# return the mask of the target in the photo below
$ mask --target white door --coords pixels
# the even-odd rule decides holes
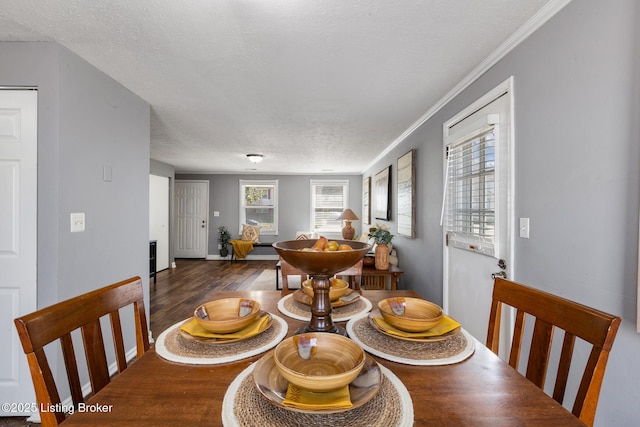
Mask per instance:
[[[150,221],[149,240],[157,240],[156,247],[156,271],[161,271],[169,268],[169,178],[160,176],[150,175],[150,192],[149,190]]]
[[[445,311],[455,318],[480,342],[486,342],[486,338],[493,286],[493,274],[502,274],[511,277],[513,273],[512,233],[513,213],[512,84],[510,79],[447,122],[444,127],[445,161],[444,165],[446,186],[443,206],[444,262],[443,304]]]
[[[37,127],[37,90],[0,90],[0,314],[0,341],[3,347],[0,353],[0,400],[3,404],[0,410],[0,415],[25,415],[31,412],[24,404],[36,400],[26,359],[12,319],[36,310],[37,302]],[[7,403],[17,405],[7,407]]]
[[[175,191],[176,245],[175,258],[206,258],[207,252],[208,228],[208,205],[209,183],[206,181],[175,181]]]

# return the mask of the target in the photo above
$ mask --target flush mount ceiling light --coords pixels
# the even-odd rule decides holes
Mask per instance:
[[[260,154],[246,154],[247,158],[253,163],[258,163],[262,161],[265,156]]]

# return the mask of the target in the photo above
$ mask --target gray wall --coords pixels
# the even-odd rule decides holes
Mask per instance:
[[[638,404],[640,377],[640,336],[636,331],[636,315],[638,246],[640,133],[640,33],[640,3],[634,0],[603,2],[596,0],[581,0],[572,2],[461,94],[445,106],[384,159],[364,174],[370,177],[411,148],[417,148],[418,223],[416,240],[395,237],[394,245],[398,248],[401,266],[405,271],[403,283],[435,301],[442,302],[442,231],[439,225],[443,180],[442,159],[442,123],[509,77],[514,75],[515,111],[515,154],[516,185],[515,216],[531,218],[531,239],[515,239],[515,280],[621,316],[623,321],[608,364],[596,417],[596,426],[635,426],[640,424]]]
[[[279,180],[279,225],[278,236],[261,236],[260,242],[271,243],[281,240],[294,239],[297,231],[310,231],[310,180],[319,179],[349,179],[349,195],[350,207],[360,218],[362,207],[361,199],[362,189],[362,181],[360,176],[338,175],[324,176],[286,175],[245,175],[225,174],[211,175],[189,174],[176,174],[176,180],[204,180],[209,181],[210,200],[209,205],[209,229],[208,254],[214,257],[218,255],[218,227],[222,225],[227,226],[233,238],[239,238],[239,180]],[[250,255],[275,255],[275,251],[271,248],[255,248]],[[360,221],[356,221],[352,224],[359,234],[361,229]],[[213,217],[213,211],[220,211],[220,217]]]
[[[54,43],[0,43],[0,86],[37,86],[38,93],[38,308],[137,275],[143,278],[147,311],[149,306],[148,292],[149,164],[149,105],[144,101],[66,49]],[[69,233],[71,212],[84,212],[86,216],[86,232]],[[103,182],[103,166],[112,167],[112,182]],[[123,319],[124,326],[133,330],[133,322]],[[128,349],[135,344],[131,339],[127,344]],[[60,366],[57,372],[65,372]]]

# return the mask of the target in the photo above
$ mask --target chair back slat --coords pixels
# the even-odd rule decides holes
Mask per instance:
[[[104,387],[110,380],[109,376],[107,359],[102,331],[99,318],[81,327],[86,359],[93,393],[95,393]]]
[[[149,349],[148,329],[144,304],[144,296],[140,277],[135,277],[61,302],[14,320],[15,325],[28,361],[39,407],[44,408],[61,407],[60,395],[43,348],[52,342],[59,341],[64,359],[72,400],[76,407],[84,399],[76,358],[78,353],[74,348],[71,332],[80,329],[86,362],[93,393],[97,392],[110,382],[109,367],[100,320],[104,316],[109,315],[118,372],[122,372],[127,367],[123,335],[119,309],[133,305],[133,315],[135,322],[136,353],[139,358]],[[43,427],[56,426],[64,421],[66,415],[62,412],[48,411],[41,411],[41,422]]]
[[[121,372],[126,369],[127,366],[123,335],[122,330],[119,311],[114,312],[110,313],[111,328],[116,358],[117,363],[119,372]]]
[[[524,336],[526,314],[535,318],[525,376],[543,390],[544,382],[549,366],[549,359],[555,328],[564,330],[564,337],[556,375],[556,379],[552,397],[562,405],[570,371],[576,336],[593,346],[583,373],[572,409],[572,413],[587,425],[593,425],[598,400],[607,360],[621,322],[621,318],[524,285],[501,278],[495,278],[486,346],[498,355],[501,317],[500,313],[502,304],[516,308],[516,318],[509,360],[509,364],[517,370]]]
[[[526,377],[540,388],[544,386],[551,349],[551,344],[553,336],[553,325],[536,318],[533,332],[526,373]]]
[[[60,339],[65,366],[73,404],[75,408],[81,402],[83,402],[82,387],[80,381],[78,367],[73,344],[71,334],[64,334]]]
[[[360,291],[362,285],[363,265],[363,261],[362,259],[355,264],[347,269],[342,271],[335,274],[335,276],[354,276],[353,283],[353,290]]]
[[[564,396],[569,376],[571,361],[575,343],[575,336],[572,334],[565,331],[562,349],[559,361],[559,366],[557,371],[556,380],[554,388],[553,397],[557,402],[564,402]]]

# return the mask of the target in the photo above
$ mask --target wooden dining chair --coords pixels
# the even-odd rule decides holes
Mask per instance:
[[[300,276],[300,286],[302,286],[302,281],[309,279],[306,273],[294,267],[283,259],[280,257],[280,269],[282,277],[282,286],[281,295],[284,296],[288,294],[294,290],[289,290],[289,276]]]
[[[549,359],[554,332],[557,327],[565,332],[557,368],[555,384],[552,397],[561,404],[563,403],[576,337],[580,338],[591,345],[591,351],[582,376],[573,406],[572,413],[587,425],[593,425],[601,386],[609,354],[622,318],[620,318],[542,291],[498,277],[495,279],[486,346],[498,355],[499,345],[501,311],[503,303],[516,309],[515,326],[509,356],[509,364],[517,371],[521,352],[524,334],[525,317],[532,316],[535,320],[532,333],[525,377],[544,391],[545,378],[549,367]]]
[[[352,285],[354,290],[360,291],[362,283],[363,265],[363,260],[361,260],[349,268],[343,271],[336,273],[335,276],[353,276],[353,280],[349,280],[350,285]]]
[[[57,386],[44,350],[46,345],[59,340],[65,364],[72,402],[76,409],[84,400],[71,332],[79,329],[82,337],[87,368],[91,385],[91,390],[95,394],[111,381],[100,319],[109,314],[114,349],[118,372],[124,371],[127,367],[124,342],[119,309],[133,305],[133,316],[135,320],[136,353],[139,358],[149,349],[149,337],[144,304],[142,282],[138,276],[129,279],[70,299],[21,317],[14,320],[29,366],[39,408],[54,408],[55,411],[40,411],[42,427],[58,426],[65,418]]]

